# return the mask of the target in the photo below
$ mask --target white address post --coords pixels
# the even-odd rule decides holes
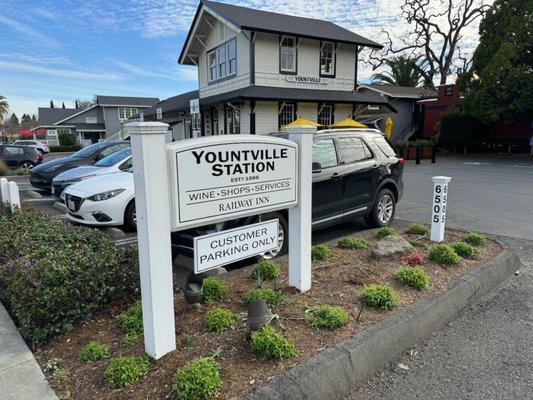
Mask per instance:
[[[434,184],[433,195],[432,222],[431,220],[431,233],[430,240],[436,242],[441,242],[444,240],[445,222],[448,193],[448,184],[451,180],[451,177],[441,176],[436,176],[432,178]]]
[[[13,212],[16,211],[20,211],[20,196],[18,186],[16,182],[11,181],[8,185],[8,197],[11,211]]]
[[[169,125],[161,122],[132,122],[125,125],[127,132],[131,135],[137,224],[141,288],[145,349],[146,353],[154,359],[158,359],[176,348],[173,291],[170,227],[170,212],[165,135]]]
[[[6,203],[9,203],[9,184],[7,179],[5,178],[0,178],[0,188],[1,200],[3,205],[6,205]]]
[[[316,128],[311,126],[299,126],[287,128],[288,139],[298,143],[299,148],[298,167],[299,171],[298,188],[298,195],[299,201],[297,206],[289,209],[289,285],[298,289],[302,292],[310,291],[312,278],[311,269],[311,221],[312,199],[312,158],[313,134],[316,133]]]

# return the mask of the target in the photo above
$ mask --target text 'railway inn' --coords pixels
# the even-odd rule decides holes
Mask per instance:
[[[381,45],[328,21],[291,16],[203,0],[199,5],[178,60],[180,64],[197,66],[199,89],[173,97],[159,103],[142,113],[145,120],[162,120],[172,125],[173,139],[222,134],[266,134],[275,131],[300,117],[328,126],[346,118],[353,117],[356,106],[387,106],[392,109],[381,95],[371,92],[356,92],[358,55],[363,47],[380,49]]]

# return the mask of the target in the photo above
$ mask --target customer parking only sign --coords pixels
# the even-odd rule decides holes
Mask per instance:
[[[238,135],[212,137],[199,140],[185,140],[168,146],[168,156],[171,181],[171,196],[172,230],[178,230],[258,214],[270,211],[293,207],[297,204],[297,184],[298,174],[297,143],[288,140],[267,136]]]

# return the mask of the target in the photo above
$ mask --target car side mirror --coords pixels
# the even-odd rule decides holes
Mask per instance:
[[[318,173],[322,171],[322,167],[320,163],[316,162],[313,162],[312,165],[312,172],[314,173]]]

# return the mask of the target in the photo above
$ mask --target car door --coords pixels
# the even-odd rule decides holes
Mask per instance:
[[[337,153],[334,140],[332,138],[314,139],[313,148],[313,173],[312,196],[312,215],[313,223],[317,224],[335,219],[335,215],[342,215],[342,210],[340,206],[343,195],[343,189],[342,166],[339,165]]]
[[[374,155],[362,139],[357,137],[337,137],[336,142],[340,163],[345,166],[343,184],[343,208],[348,218],[353,217],[353,214],[363,214],[367,212],[373,201],[373,194],[378,183],[380,170],[379,165],[379,161]]]
[[[3,148],[2,158],[6,165],[11,168],[15,168],[18,167],[20,161],[24,161],[22,156],[24,155],[23,149],[19,147],[6,145]]]

